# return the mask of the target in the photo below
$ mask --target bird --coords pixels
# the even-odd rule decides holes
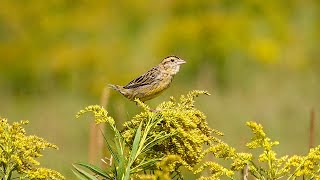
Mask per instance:
[[[181,65],[186,63],[186,61],[176,56],[172,55],[163,59],[161,63],[154,67],[149,70],[145,73],[135,79],[134,79],[124,86],[109,84],[109,87],[121,93],[123,96],[132,101],[138,99],[143,102],[152,99],[156,97],[169,87],[174,77],[179,71]]]

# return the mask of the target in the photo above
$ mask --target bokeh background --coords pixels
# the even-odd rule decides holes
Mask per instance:
[[[210,126],[225,133],[223,140],[241,151],[247,151],[245,144],[250,138],[250,131],[245,125],[246,121],[253,120],[263,124],[266,131],[272,139],[281,141],[276,149],[280,155],[304,154],[308,152],[309,143],[308,139],[310,112],[313,108],[316,116],[316,144],[319,144],[320,96],[320,0],[270,0],[266,1],[254,0],[235,1],[231,0],[172,0],[152,1],[135,0],[127,1],[105,0],[46,0],[1,0],[0,8],[0,116],[8,118],[10,122],[22,120],[30,120],[30,124],[26,127],[28,134],[36,134],[60,146],[60,151],[47,151],[42,159],[42,165],[60,171],[69,179],[74,179],[71,169],[71,163],[88,160],[88,139],[90,118],[75,119],[75,114],[81,109],[88,105],[100,103],[101,94],[106,84],[111,83],[123,85],[158,63],[167,55],[177,55],[187,61],[175,78],[171,87],[159,97],[147,103],[152,107],[172,96],[176,97],[195,89],[207,90],[213,95],[199,97],[197,103],[200,109],[206,113]],[[111,90],[107,108],[110,113],[120,124],[140,111],[134,104]]]

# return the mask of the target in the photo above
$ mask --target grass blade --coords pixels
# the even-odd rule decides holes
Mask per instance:
[[[144,146],[142,152],[140,153],[144,153],[150,149],[157,144],[159,144],[163,141],[172,136],[171,134],[167,134],[165,135],[161,135],[160,137],[160,135],[154,138],[155,139],[149,142]]]
[[[133,142],[132,149],[130,155],[130,164],[132,164],[135,159],[136,159],[137,155],[138,148],[140,144],[141,138],[141,134],[142,122],[141,122],[137,130],[136,129],[135,137]]]
[[[157,162],[161,161],[163,159],[158,158],[160,159],[153,159],[146,161],[144,161],[139,164],[133,168],[132,167],[131,173],[137,173],[141,171],[147,169],[151,169],[149,168],[155,166]]]
[[[78,174],[90,180],[99,180],[97,178],[84,170],[77,167],[78,166],[73,165],[73,166],[77,172],[78,173],[80,173]]]
[[[77,178],[78,179],[83,180],[87,180],[87,178],[84,178],[81,174],[76,171],[72,170],[72,171],[75,175]]]
[[[122,180],[125,172],[126,172],[126,157],[124,149],[125,148],[124,143],[122,139],[117,138],[117,140],[115,144],[116,146],[117,151],[119,155],[118,159],[119,159],[118,163],[116,167],[118,167],[115,170],[117,175],[117,179],[121,179]]]
[[[113,150],[111,145],[104,134],[100,128],[100,130],[106,143],[108,149],[111,155],[113,156],[114,160],[118,162],[119,164],[119,158],[118,153],[117,153]]]
[[[77,163],[77,165],[87,168],[87,169],[96,174],[105,178],[111,179],[111,176],[109,174],[98,167],[85,163]]]

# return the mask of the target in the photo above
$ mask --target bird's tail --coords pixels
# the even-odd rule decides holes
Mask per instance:
[[[109,87],[115,90],[120,92],[121,88],[121,86],[112,84],[108,84]]]
[[[127,98],[131,100],[131,96],[132,92],[131,94],[130,90],[126,89],[122,86],[110,84],[108,84],[109,87],[117,91]]]
[[[126,96],[127,92],[122,86],[110,84],[108,86],[113,89],[119,92],[123,95]]]

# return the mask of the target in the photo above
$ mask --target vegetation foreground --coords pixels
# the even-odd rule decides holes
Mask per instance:
[[[115,121],[103,107],[97,105],[89,106],[79,112],[77,118],[88,112],[93,113],[96,123],[106,123],[113,133],[114,138],[105,137],[107,148],[111,155],[105,169],[86,163],[77,163],[73,165],[74,174],[80,179],[121,179],[125,180],[132,179],[184,179],[183,173],[191,172],[199,177],[198,179],[218,179],[222,178],[237,179],[241,178],[246,179],[251,176],[257,179],[295,179],[299,178],[308,179],[320,179],[320,146],[311,149],[307,155],[303,156],[298,155],[278,157],[273,147],[279,144],[278,140],[274,141],[267,137],[261,125],[254,122],[247,122],[247,126],[251,129],[253,136],[246,146],[250,149],[259,149],[260,154],[238,152],[235,148],[230,146],[221,140],[222,133],[209,127],[204,114],[196,108],[194,99],[199,95],[210,95],[204,91],[192,91],[186,95],[182,95],[179,100],[172,98],[167,102],[163,102],[154,110],[150,109],[147,105],[136,99],[136,103],[142,108],[142,112],[123,124],[122,128],[116,127]],[[9,124],[6,119],[1,118],[0,131],[0,175],[3,180],[12,179],[65,179],[62,175],[54,170],[37,167],[41,164],[36,160],[45,148],[57,148],[56,146],[36,136],[28,136],[22,127],[27,121]]]

